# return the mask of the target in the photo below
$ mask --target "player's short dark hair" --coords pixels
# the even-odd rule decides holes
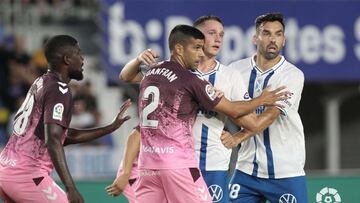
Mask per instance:
[[[75,47],[78,43],[76,39],[68,35],[57,35],[52,37],[45,43],[44,50],[45,56],[49,64],[54,64],[54,65],[60,62],[66,51],[70,48],[71,48]]]
[[[204,15],[206,16],[202,16],[195,20],[193,24],[194,27],[196,27],[202,24],[207,21],[212,20],[219,22],[222,26],[224,26],[223,22],[218,16],[212,15]]]
[[[271,12],[273,13],[269,13],[262,15],[258,16],[255,21],[256,31],[258,32],[260,26],[265,22],[273,22],[277,21],[281,23],[283,27],[283,28],[285,32],[285,27],[283,14],[278,12]]]
[[[172,50],[173,50],[176,44],[179,43],[183,45],[184,45],[192,38],[196,39],[200,39],[204,40],[205,38],[204,34],[199,30],[196,28],[192,26],[186,25],[177,25],[172,29],[170,33],[168,42],[169,44],[169,49]]]

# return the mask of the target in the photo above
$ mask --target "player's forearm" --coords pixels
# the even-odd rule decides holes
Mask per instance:
[[[242,116],[246,115],[252,112],[258,107],[262,105],[261,100],[257,99],[254,99],[250,101],[238,101],[234,102],[236,106],[235,105],[234,111],[234,115],[231,117],[235,118],[238,118]]]
[[[262,132],[262,131],[268,127],[276,120],[280,113],[279,109],[275,107],[267,107],[265,111],[257,117],[255,113],[254,113],[241,117],[235,120],[233,120],[235,124],[247,130],[249,133],[254,134]]]
[[[255,133],[258,133],[263,131],[267,128],[277,119],[280,114],[280,110],[278,108],[274,107],[267,107],[265,111],[258,116],[256,121],[257,127],[256,125]]]
[[[241,144],[244,141],[250,138],[255,135],[257,134],[251,131],[245,130],[247,129],[241,129],[243,130],[236,132],[238,133],[233,134],[234,140],[236,141],[237,145]]]
[[[134,58],[134,59],[127,63],[123,68],[119,75],[119,79],[126,82],[137,82],[135,81],[134,81],[137,77],[139,73],[139,67],[141,64],[141,62],[136,58]]]
[[[75,144],[88,142],[99,138],[108,134],[116,130],[118,127],[112,124],[109,124],[109,125],[102,127],[87,129],[76,129],[70,128],[68,131],[68,135],[65,140],[64,145]]]
[[[55,169],[64,185],[67,191],[72,190],[70,189],[75,189],[75,185],[69,171],[66,161],[65,155],[62,144],[61,144],[60,140],[56,140],[52,139],[47,144],[47,148],[53,164]]]
[[[123,162],[123,170],[124,174],[126,174],[130,176],[132,169],[133,163],[135,160],[140,150],[140,135],[139,131],[135,130],[133,130],[131,134],[130,134],[128,138],[125,152]]]

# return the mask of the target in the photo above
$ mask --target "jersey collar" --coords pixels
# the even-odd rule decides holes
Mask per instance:
[[[281,67],[285,62],[286,61],[284,57],[285,56],[281,56],[281,58],[279,62],[269,69],[265,71],[262,71],[258,66],[257,68],[256,63],[254,59],[256,55],[255,53],[251,58],[251,66],[255,69],[262,75],[275,71]]]
[[[196,68],[197,74],[198,72],[201,76],[205,76],[210,75],[218,71],[220,67],[220,62],[216,60],[215,61],[216,63],[215,68],[208,72],[204,73],[197,69]]]

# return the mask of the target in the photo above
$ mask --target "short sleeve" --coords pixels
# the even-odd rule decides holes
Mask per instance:
[[[67,84],[59,82],[55,82],[46,87],[44,94],[44,123],[49,123],[58,124],[68,129],[71,119],[72,109],[73,108],[72,103],[72,98],[70,90]]]
[[[281,79],[281,84],[277,84],[277,87],[284,86],[286,87],[286,90],[290,92],[289,98],[288,99],[277,102],[279,104],[283,106],[284,107],[278,107],[281,111],[282,115],[288,116],[289,111],[293,110],[297,111],[301,98],[304,82],[304,77],[303,73],[299,71],[295,74],[292,74],[292,76],[285,77]]]
[[[192,78],[189,82],[190,86],[191,86],[190,90],[192,95],[194,95],[195,99],[199,104],[201,108],[203,108],[207,110],[211,110],[220,102],[221,98],[216,98],[215,95],[214,87],[208,82],[199,77],[194,74]]]

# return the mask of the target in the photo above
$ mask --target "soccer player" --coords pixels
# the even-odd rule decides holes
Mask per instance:
[[[302,91],[304,82],[304,76],[302,71],[287,61],[280,53],[285,44],[285,27],[283,15],[279,13],[270,13],[257,17],[255,23],[256,31],[253,40],[257,48],[256,54],[248,58],[234,62],[229,66],[233,69],[238,69],[244,77],[250,97],[257,97],[269,83],[272,87],[286,86],[288,91],[291,93],[291,97],[280,102],[283,106],[278,108],[274,113],[277,118],[271,125],[262,132],[244,141],[238,153],[238,158],[235,172],[231,182],[230,195],[231,202],[237,203],[248,202],[264,202],[268,200],[271,202],[296,202],[307,203],[307,191],[305,174],[304,170],[305,156],[305,145],[303,127],[298,111]],[[261,113],[265,108],[261,107],[257,109],[257,113]],[[244,138],[249,138],[251,134],[247,134]]]
[[[220,137],[221,137],[226,119],[226,115],[213,111],[209,111],[199,110],[193,129],[195,148],[196,153],[199,160],[199,166],[203,175],[213,202],[225,203],[229,202],[228,188],[229,184],[228,177],[228,173],[231,154],[231,149],[227,149],[222,143]],[[224,28],[222,20],[219,17],[210,15],[211,16],[203,16],[199,18],[194,22],[194,26],[200,30],[205,35],[204,54],[199,64],[197,71],[201,76],[217,88],[224,92],[224,96],[230,100],[234,101],[239,100],[250,100],[249,96],[241,75],[239,71],[233,71],[226,66],[217,61],[216,57],[222,45],[224,34]],[[252,130],[259,131],[259,127],[264,123],[261,119],[257,120],[255,116],[250,114],[233,121],[238,125]],[[272,118],[266,120],[266,125],[272,122]],[[267,112],[261,116],[266,116]],[[268,127],[263,125],[263,128]]]
[[[119,128],[129,117],[123,117],[124,113],[131,104],[129,100],[124,103],[119,112],[111,124],[98,128],[82,130],[69,128],[73,107],[72,96],[68,84],[71,79],[80,80],[84,77],[82,73],[83,60],[77,40],[70,36],[64,35],[58,35],[49,39],[45,47],[45,53],[49,66],[48,72],[35,80],[28,92],[25,100],[15,116],[13,133],[6,146],[0,154],[0,197],[5,203],[14,202],[21,202],[32,203],[39,202],[78,203],[85,202],[76,188],[67,166],[63,146],[71,144],[81,143],[90,141],[110,133]],[[66,194],[49,176],[54,166],[66,190]]]
[[[139,105],[141,144],[139,158],[139,178],[135,193],[139,202],[211,202],[206,185],[198,168],[198,164],[193,145],[192,128],[198,109],[213,110],[223,113],[235,119],[251,112],[259,105],[273,105],[278,99],[284,99],[285,93],[279,93],[283,88],[272,91],[264,92],[261,96],[249,101],[243,101],[231,102],[224,97],[216,97],[214,89],[209,83],[199,78],[197,74],[190,71],[196,68],[203,56],[204,35],[196,28],[186,25],[179,25],[172,29],[169,38],[169,45],[171,56],[169,61],[164,61],[153,67],[146,73],[140,84]]]

